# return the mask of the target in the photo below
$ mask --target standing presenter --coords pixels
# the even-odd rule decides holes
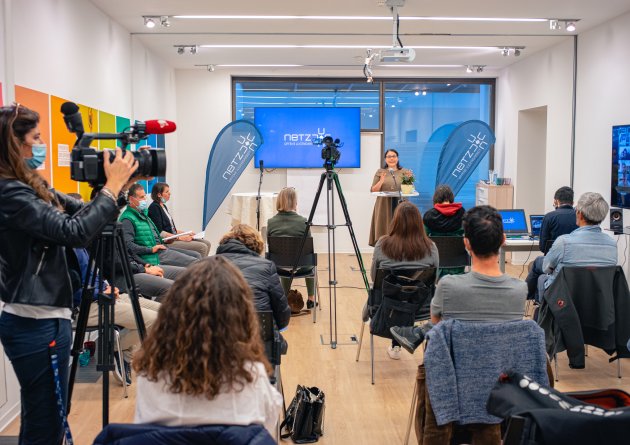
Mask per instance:
[[[399,192],[402,179],[402,175],[405,170],[399,164],[398,152],[393,149],[387,149],[384,156],[384,165],[376,171],[371,188],[371,192]],[[393,197],[377,197],[373,212],[370,231],[369,242],[369,246],[374,246],[381,236],[389,234],[389,226],[393,217],[394,202],[399,198]]]

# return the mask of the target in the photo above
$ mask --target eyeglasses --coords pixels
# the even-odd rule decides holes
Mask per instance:
[[[396,158],[399,156],[395,155],[389,155],[385,156],[385,158]]]

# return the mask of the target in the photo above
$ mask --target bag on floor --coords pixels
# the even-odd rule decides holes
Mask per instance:
[[[298,385],[295,396],[287,409],[284,421],[280,424],[281,434],[281,438],[284,439],[290,437],[294,443],[300,444],[317,442],[319,437],[323,435],[323,430],[325,407],[325,395],[318,387],[307,387]],[[283,427],[286,432],[282,434]]]
[[[290,289],[287,296],[289,306],[291,310],[292,315],[296,314],[300,314],[305,304],[301,293],[296,289]]]

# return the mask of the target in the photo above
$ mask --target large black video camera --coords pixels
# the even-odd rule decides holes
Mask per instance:
[[[338,161],[341,155],[339,148],[344,144],[338,139],[334,139],[330,136],[326,136],[318,143],[324,145],[324,148],[322,148],[321,155],[325,162],[323,166],[324,168],[329,169],[333,168]]]
[[[131,143],[136,143],[147,138],[151,134],[162,134],[174,131],[176,127],[174,123],[167,121],[149,121],[145,123],[139,122],[120,133],[84,133],[82,118],[77,105],[71,102],[66,102],[61,107],[61,111],[64,115],[64,120],[70,132],[77,134],[77,139],[71,153],[70,167],[72,180],[83,182],[87,182],[94,187],[102,187],[106,181],[103,163],[103,157],[109,155],[112,162],[115,157],[115,152],[108,150],[97,150],[89,146],[93,140],[121,140],[123,151]],[[138,162],[138,168],[132,176],[149,177],[165,176],[166,172],[166,156],[164,150],[148,149],[142,149],[135,151],[125,151],[125,156],[132,155]]]

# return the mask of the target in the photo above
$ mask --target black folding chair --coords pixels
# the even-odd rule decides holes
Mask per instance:
[[[268,237],[267,240],[268,247],[267,258],[275,263],[279,275],[286,278],[291,277],[291,271],[294,266],[301,268],[311,268],[310,271],[302,272],[297,271],[293,278],[313,278],[315,282],[315,304],[314,310],[319,305],[319,285],[317,271],[317,255],[314,251],[312,236],[306,238],[303,250],[297,265],[295,262],[297,256],[302,242],[302,237]],[[316,323],[316,310],[313,311],[313,322]]]
[[[378,311],[381,305],[391,303],[397,306],[400,312],[411,314],[411,323],[430,319],[430,302],[434,294],[437,270],[434,266],[429,268],[399,269],[378,269],[368,299],[368,310],[371,322],[370,333],[371,372],[372,384],[374,384],[374,335],[392,339],[389,328],[399,324],[394,320],[392,326],[387,325],[385,329],[377,332],[373,330],[372,321],[373,317],[378,315]],[[359,361],[365,324],[362,323],[357,352],[356,361]]]
[[[470,258],[465,248],[463,240],[463,236],[432,236],[428,237],[435,243],[439,254],[439,269],[438,278],[446,274],[450,274],[463,273],[465,268],[470,265]]]

